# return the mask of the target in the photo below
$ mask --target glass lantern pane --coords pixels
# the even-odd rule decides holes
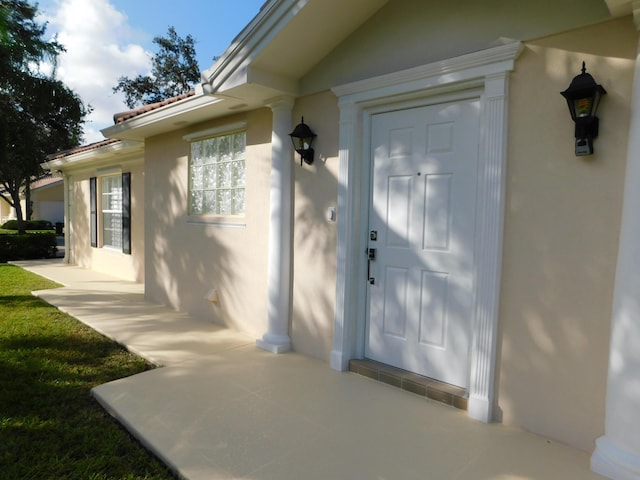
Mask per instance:
[[[575,109],[575,114],[577,118],[586,117],[591,115],[593,100],[590,96],[585,98],[581,98],[574,101]]]

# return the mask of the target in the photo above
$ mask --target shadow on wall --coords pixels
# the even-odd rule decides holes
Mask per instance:
[[[336,205],[337,178],[333,172],[327,168],[322,159],[316,159],[314,168],[294,166],[303,170],[296,172],[296,197],[294,219],[294,240],[293,308],[290,329],[294,349],[315,357],[327,361],[333,345],[333,326],[335,310],[336,246],[336,223],[327,221],[327,210]],[[338,163],[334,156],[330,161]]]
[[[327,209],[337,207],[338,177],[338,125],[339,113],[336,97],[331,93],[326,92],[297,100],[293,116],[295,120],[303,116],[317,136],[314,146],[315,154],[314,164],[300,166],[300,155],[294,152],[293,164],[294,184],[293,241],[293,298],[291,323],[289,329],[294,350],[328,362],[333,345],[333,326],[335,313],[336,277],[336,250],[337,222],[327,221]]]
[[[503,271],[500,314],[499,403],[505,421],[588,451],[593,449],[594,441],[604,430],[604,414],[612,293],[614,281],[625,164],[633,60],[620,58],[627,45],[636,45],[636,34],[628,26],[612,23],[532,42],[522,54],[511,77],[510,140]],[[558,95],[578,72],[584,59],[588,70],[608,91],[600,106],[600,137],[594,142],[595,154],[587,158],[574,156],[573,126],[564,100]],[[567,45],[576,45],[575,52],[562,47]]]
[[[147,149],[147,161],[153,160],[155,168],[147,171],[145,184],[147,203],[145,213],[146,276],[147,294],[151,300],[168,305],[175,309],[243,331],[258,338],[263,335],[266,327],[266,268],[268,233],[268,192],[270,163],[265,153],[270,151],[270,123],[262,128],[268,110],[249,113],[247,137],[246,215],[237,219],[221,218],[218,222],[188,216],[188,145],[182,138],[183,132],[152,142]],[[225,123],[234,122],[235,117],[226,119]]]
[[[147,185],[147,211],[146,256],[152,267],[147,269],[146,283],[148,289],[162,298],[156,299],[178,310],[194,314],[202,318],[210,318],[213,311],[215,323],[225,324],[224,304],[220,304],[218,308],[206,307],[207,286],[212,284],[214,279],[217,284],[231,284],[232,274],[231,253],[205,225],[190,225],[185,222],[188,193],[185,188],[183,176],[186,171],[181,167],[187,162],[186,157],[181,157],[170,172],[167,185]],[[204,232],[204,239],[199,238],[200,231]],[[157,177],[151,177],[151,182],[157,181]]]

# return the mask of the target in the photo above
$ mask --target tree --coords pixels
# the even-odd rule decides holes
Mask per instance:
[[[123,92],[125,96],[125,104],[132,109],[140,105],[158,102],[190,91],[200,78],[199,68],[196,59],[195,42],[191,35],[187,35],[185,39],[179,37],[173,26],[169,26],[166,38],[160,36],[153,38],[153,43],[159,47],[159,51],[152,57],[152,66],[151,73],[145,76],[139,75],[132,79],[123,76],[119,78],[117,86],[113,88],[113,93]]]
[[[78,96],[63,83],[54,77],[55,72],[48,75],[43,73],[39,66],[47,59],[55,65],[56,57],[64,50],[60,43],[43,39],[46,26],[36,23],[37,7],[28,4],[26,0],[0,0],[0,184],[5,192],[0,197],[15,209],[19,231],[24,232],[24,217],[20,201],[20,192],[24,187],[28,198],[30,179],[41,174],[40,164],[46,160],[46,155],[54,151],[63,150],[76,146],[80,143],[84,118],[89,112]]]

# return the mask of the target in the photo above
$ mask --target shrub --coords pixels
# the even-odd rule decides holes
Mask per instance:
[[[52,230],[55,228],[50,221],[44,220],[26,220],[25,223],[25,230]],[[12,230],[18,230],[18,224],[17,220],[8,220],[2,227],[3,229]]]
[[[57,251],[56,244],[56,236],[54,232],[43,232],[39,233],[30,233],[22,235],[14,234],[0,234],[0,262],[4,263],[10,260],[15,260],[45,258],[50,258],[54,257]]]

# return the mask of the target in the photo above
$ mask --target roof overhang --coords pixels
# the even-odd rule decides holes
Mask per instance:
[[[240,33],[213,66],[202,73],[202,85],[198,86],[194,96],[142,114],[102,130],[104,137],[131,140],[140,140],[200,122],[238,112],[264,107],[271,99],[285,95],[294,97],[299,95],[299,81],[309,70],[389,0],[268,0],[257,15]]]
[[[63,182],[63,178],[51,175],[46,177],[40,178],[30,183],[30,188],[31,192],[45,191],[46,190],[57,187],[60,187]]]
[[[213,94],[226,92],[243,85],[257,84],[280,89],[281,93],[298,94],[298,80],[385,4],[389,0],[324,0],[320,1],[306,0],[271,0],[264,5],[259,13],[236,38],[228,49],[211,68],[202,73],[204,91]]]
[[[300,80],[318,63],[390,0],[268,0],[249,24],[244,28],[218,60],[201,74],[202,81],[193,96],[133,117],[101,131],[105,137],[141,141],[147,138],[208,120],[262,107],[278,96],[300,96]],[[632,13],[632,4],[639,0],[603,0],[613,17]]]
[[[97,169],[107,166],[115,166],[135,160],[142,160],[144,155],[144,145],[142,142],[125,140],[108,143],[102,146],[83,150],[77,153],[73,153],[56,157],[42,164],[43,169],[51,171],[53,173],[68,173],[86,168]]]

